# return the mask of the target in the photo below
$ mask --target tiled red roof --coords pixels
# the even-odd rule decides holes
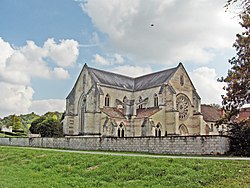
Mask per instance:
[[[208,105],[201,105],[201,113],[203,114],[203,118],[205,121],[214,122],[220,119],[221,117],[221,110],[218,109],[212,106]]]
[[[119,109],[112,107],[104,107],[100,109],[102,110],[101,111],[109,116],[113,118],[124,118],[123,109]]]
[[[138,109],[137,112],[137,118],[140,118],[149,117],[160,111],[161,109],[157,107],[154,107],[152,108]]]
[[[236,119],[238,120],[236,121],[239,121],[246,120],[250,118],[250,108],[244,108],[240,110],[239,115]]]

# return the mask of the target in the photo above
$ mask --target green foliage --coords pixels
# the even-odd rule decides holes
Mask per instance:
[[[232,123],[230,124],[231,128],[229,134],[232,138],[230,147],[231,147],[230,151],[235,155],[246,156],[250,157],[250,120],[246,120],[239,123]]]
[[[239,3],[242,10],[238,15],[242,20],[240,24],[245,30],[240,34],[236,34],[236,40],[233,46],[236,50],[236,56],[229,60],[229,62],[232,66],[228,73],[226,77],[221,79],[220,81],[224,82],[228,85],[223,89],[226,91],[226,95],[222,96],[223,101],[222,102],[223,107],[226,113],[224,118],[220,120],[217,124],[228,124],[230,129],[228,133],[232,138],[231,148],[233,153],[239,155],[249,155],[249,147],[250,143],[249,138],[249,121],[240,122],[234,121],[235,117],[238,115],[240,110],[243,105],[250,102],[250,7],[248,0],[228,0],[226,5],[227,7],[232,4]],[[238,145],[238,147],[235,146]]]
[[[250,9],[248,13],[241,16],[242,20],[241,26],[247,30],[241,34],[237,34],[237,38],[234,44],[235,49],[236,47],[236,56],[232,58],[229,62],[232,66],[228,73],[227,77],[222,79],[228,86],[224,88],[226,91],[226,95],[222,97],[224,98],[222,103],[225,109],[228,113],[228,120],[233,116],[237,115],[239,112],[239,108],[248,102],[250,93],[249,94],[250,88]]]
[[[31,124],[30,129],[31,133],[37,134],[41,134],[42,137],[62,137],[63,135],[63,133],[62,124],[60,123],[61,115],[62,117],[61,113],[57,112],[48,112],[42,116],[35,119]]]
[[[213,187],[236,187],[240,188],[249,187],[250,162],[244,161],[229,160],[231,161],[219,160],[189,159],[173,159],[117,156],[81,154],[73,153],[49,151],[39,151],[22,148],[0,147],[0,187],[18,188],[19,187],[41,187],[45,188],[56,187],[115,187],[142,187],[187,187],[194,188]]]
[[[21,122],[21,118],[20,117],[16,115],[12,115],[9,122],[8,122],[7,126],[12,126],[13,131],[14,130],[18,130],[22,129],[23,126]]]
[[[1,134],[0,137],[22,137],[26,135],[31,132],[32,133],[39,133],[43,136],[54,137],[62,137],[63,133],[62,126],[60,122],[62,117],[62,114],[58,112],[47,112],[47,113],[41,116],[38,115],[34,113],[27,114],[18,116],[19,115],[12,115],[5,117],[2,119],[0,119],[0,126],[12,126],[13,130],[17,130],[25,132],[23,133],[9,133]]]
[[[20,116],[16,115],[10,115],[1,119],[0,120],[0,126],[4,126],[2,125],[8,126],[12,126],[14,131],[16,129],[22,130],[27,133],[30,131],[28,129],[31,123],[35,118],[39,117],[39,116],[33,113],[30,114],[23,115],[21,114]]]

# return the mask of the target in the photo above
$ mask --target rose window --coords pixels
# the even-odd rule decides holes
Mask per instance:
[[[185,95],[181,94],[179,96],[178,94],[176,101],[177,109],[179,112],[179,119],[183,120],[187,118],[189,114],[189,101],[187,97]]]

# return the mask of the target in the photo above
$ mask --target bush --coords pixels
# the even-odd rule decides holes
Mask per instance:
[[[46,113],[46,114],[34,120],[31,124],[30,131],[34,134],[40,134],[42,138],[43,137],[62,137],[63,135],[63,130],[62,126],[60,122],[60,118],[58,118],[58,116],[50,112],[51,113]]]
[[[231,129],[229,131],[229,136],[231,136],[230,150],[233,155],[242,156],[250,156],[250,120],[246,120],[248,121],[243,121],[239,123],[234,123],[230,124]]]

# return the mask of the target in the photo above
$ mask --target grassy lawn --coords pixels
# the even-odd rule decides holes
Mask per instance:
[[[87,154],[67,153],[52,151],[41,151],[22,148],[0,147],[0,188],[17,188],[21,187],[25,188],[34,187],[45,188],[50,187],[61,187],[65,188],[70,187],[141,187],[195,187],[193,188],[202,187],[250,187],[250,161],[228,161],[196,159],[177,159],[151,158],[120,156],[94,155]]]

